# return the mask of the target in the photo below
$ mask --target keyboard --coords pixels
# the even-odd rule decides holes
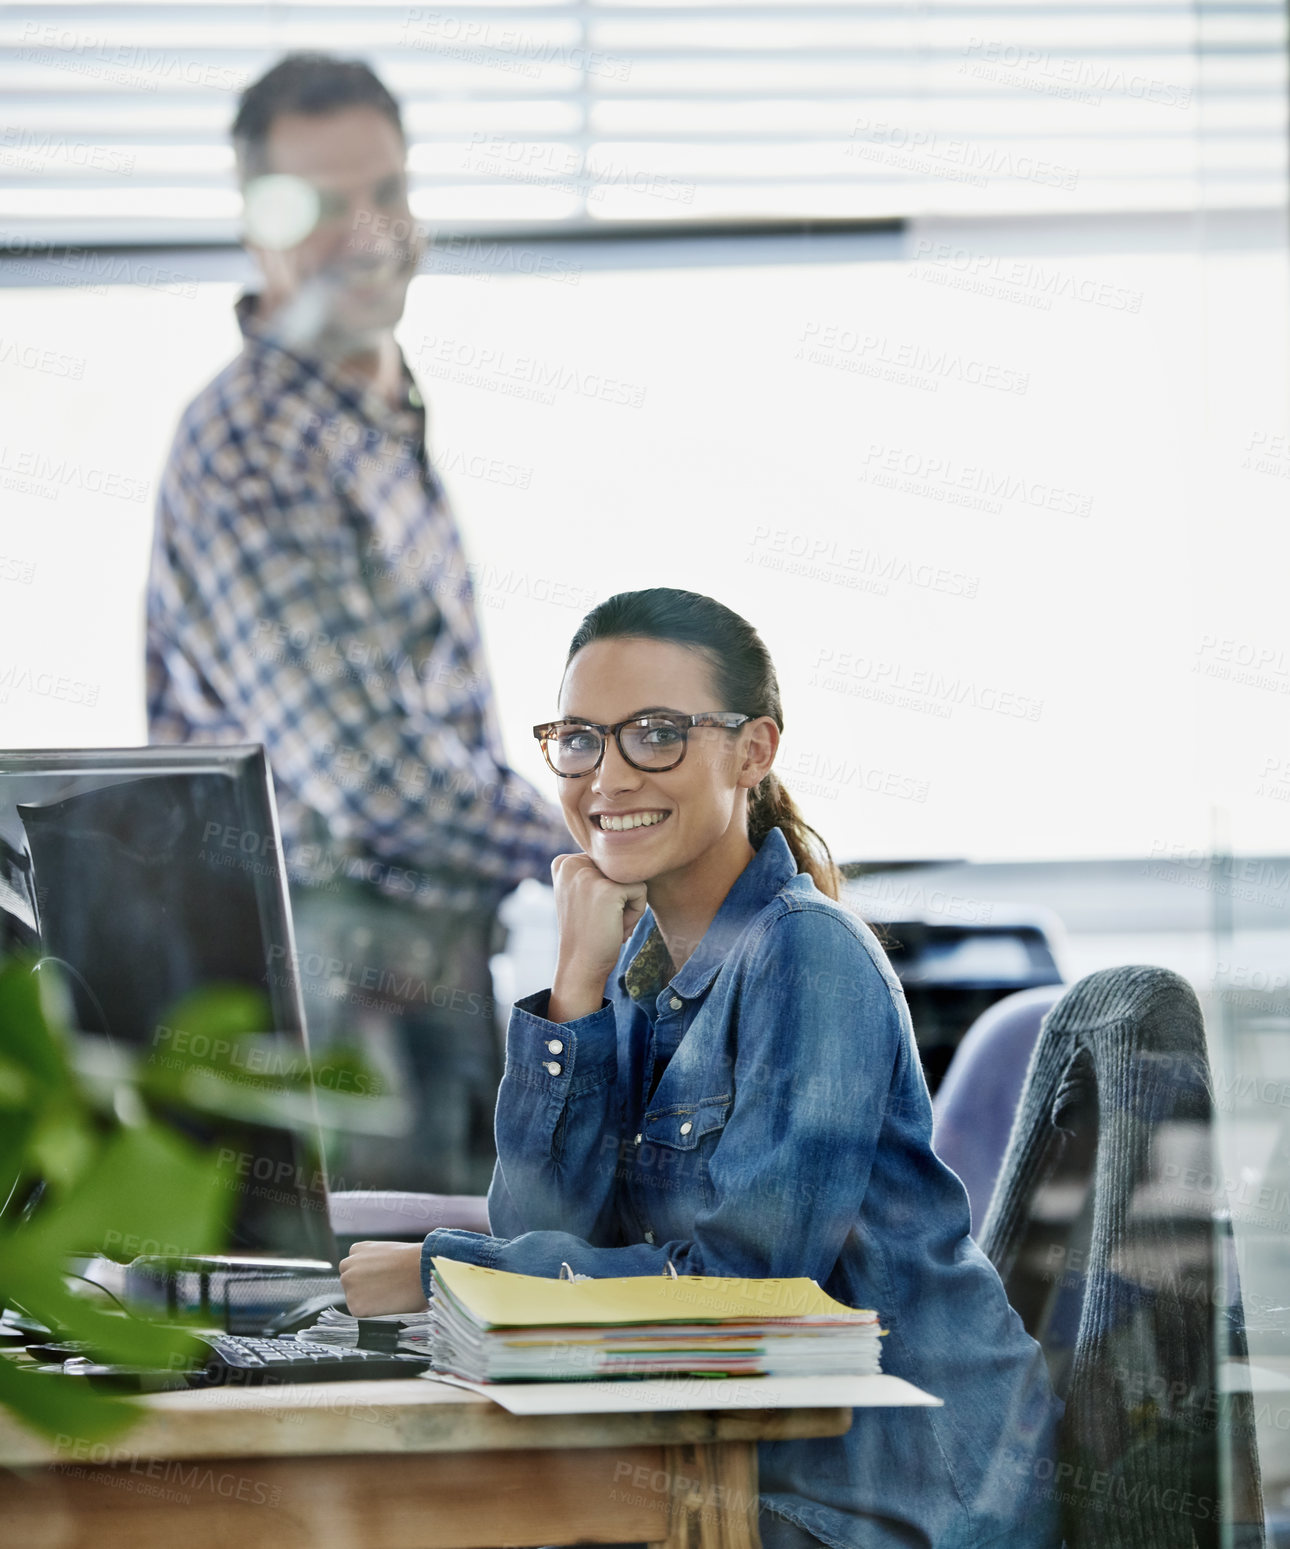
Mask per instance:
[[[287,1335],[272,1338],[218,1333],[194,1336],[201,1347],[194,1357],[194,1365],[184,1372],[159,1374],[146,1369],[103,1364],[91,1356],[73,1355],[61,1363],[64,1374],[84,1376],[95,1386],[148,1391],[158,1384],[148,1378],[167,1377],[166,1387],[211,1387],[229,1384],[254,1385],[415,1377],[430,1367],[429,1359],[409,1352],[391,1352],[341,1346]]]

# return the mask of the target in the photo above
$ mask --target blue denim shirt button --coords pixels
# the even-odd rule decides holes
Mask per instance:
[[[682,1000],[673,994],[668,1003],[671,1010],[675,1011],[681,1009],[682,1005]]]
[[[647,1244],[653,1244],[655,1240],[655,1234],[651,1229],[644,1232],[644,1239]]]
[[[562,1066],[557,1062],[553,1060],[545,1063],[545,1068],[551,1076],[559,1076],[562,1071]]]

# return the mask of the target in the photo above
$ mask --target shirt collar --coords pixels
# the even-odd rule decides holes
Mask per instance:
[[[661,933],[655,924],[639,949],[631,959],[622,977],[622,985],[631,998],[640,1004],[654,1001],[672,976],[675,970]]]
[[[772,828],[731,888],[693,954],[672,978],[670,989],[683,999],[694,998],[706,991],[741,935],[797,872],[796,862],[780,828]],[[657,968],[656,953],[666,953],[651,910],[647,909],[624,950],[626,965],[618,980],[623,992],[638,999]]]
[[[406,402],[402,409],[392,409],[379,394],[342,369],[337,361],[298,346],[289,346],[276,336],[272,323],[259,314],[259,294],[251,290],[240,295],[235,304],[235,313],[245,346],[275,356],[282,366],[307,374],[314,382],[323,386],[334,402],[334,410],[355,414],[376,427],[387,424],[393,417],[423,408],[418,388],[401,356]]]

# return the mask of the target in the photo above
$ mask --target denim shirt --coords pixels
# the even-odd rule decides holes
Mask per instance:
[[[810,1277],[846,1306],[877,1309],[884,1329],[882,1368],[943,1399],[942,1407],[856,1409],[847,1435],[759,1445],[761,1505],[838,1549],[919,1544],[942,1549],[1046,1543],[1043,1494],[1057,1413],[1042,1354],[1008,1304],[996,1272],[970,1237],[966,1192],[931,1150],[931,1107],[901,986],[870,928],[798,873],[786,840],[775,828],[739,876],[692,957],[653,994],[642,968],[661,943],[648,910],[625,946],[601,1010],[561,1025],[545,1020],[548,991],[521,1000],[512,1012],[496,1119],[498,1159],[488,1200],[493,1237],[445,1228],[428,1234],[421,1259],[428,1294],[430,1257],[440,1255],[510,1271],[555,1277],[563,1264],[594,1277],[677,1273],[743,1277]],[[667,1061],[651,1098],[655,1054]]]

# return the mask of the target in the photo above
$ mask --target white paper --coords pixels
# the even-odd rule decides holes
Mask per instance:
[[[943,1401],[894,1376],[761,1377],[710,1379],[688,1377],[634,1380],[480,1384],[428,1371],[423,1377],[475,1392],[518,1415],[639,1412],[669,1410],[940,1406]]]

